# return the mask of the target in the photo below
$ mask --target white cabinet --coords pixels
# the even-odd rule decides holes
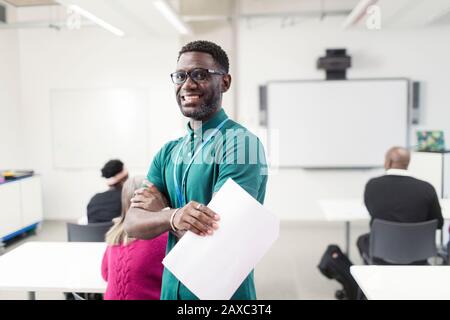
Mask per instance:
[[[20,233],[42,221],[43,215],[42,200],[41,181],[39,175],[10,182],[0,184],[0,243],[7,240],[16,233]]]
[[[431,183],[435,188],[439,198],[450,198],[450,152],[445,152],[441,153],[435,152],[412,152],[409,170],[414,177]]]
[[[22,216],[22,225],[27,226],[41,221],[43,217],[42,201],[41,182],[40,177],[31,177],[20,181],[21,196]]]
[[[19,181],[15,181],[0,185],[0,238],[1,238],[20,229],[22,224],[21,219],[20,194],[20,190]]]

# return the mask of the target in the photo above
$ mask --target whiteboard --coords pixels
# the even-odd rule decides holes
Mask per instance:
[[[405,79],[384,79],[378,80],[303,81],[271,82],[266,87],[266,119],[269,133],[276,133],[277,139],[269,143],[269,155],[277,153],[279,167],[332,168],[366,168],[383,166],[385,152],[392,146],[407,146],[408,137],[409,81]]]
[[[53,147],[52,145],[54,167],[65,169],[83,169],[87,168],[98,169],[108,160],[114,158],[119,158],[128,166],[142,167],[148,164],[149,142],[148,135],[148,111],[149,107],[148,90],[141,88],[116,88],[112,89],[76,89],[50,90],[50,98],[52,133]]]

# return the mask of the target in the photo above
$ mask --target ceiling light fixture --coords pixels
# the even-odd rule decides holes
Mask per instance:
[[[162,0],[157,0],[153,2],[154,5],[160,12],[178,31],[180,33],[184,35],[187,35],[192,33],[191,29],[180,17],[166,1]]]
[[[123,31],[115,27],[103,20],[86,10],[76,5],[70,5],[69,4],[68,9],[73,11],[88,19],[107,30],[116,35],[120,37],[124,36],[125,34]]]

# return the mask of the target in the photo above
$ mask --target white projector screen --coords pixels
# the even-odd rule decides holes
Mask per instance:
[[[276,132],[279,138],[269,144],[269,154],[277,152],[278,164],[281,167],[327,168],[366,168],[382,166],[385,152],[393,145],[406,146],[408,137],[409,81],[405,79],[383,79],[365,80],[315,81],[301,81],[269,82],[266,87],[266,119],[269,132]]]

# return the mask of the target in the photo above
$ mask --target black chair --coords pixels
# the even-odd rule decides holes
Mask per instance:
[[[69,294],[73,295],[73,300],[87,300],[87,298],[83,297],[79,294],[75,292],[72,292]]]
[[[76,224],[72,223],[67,223],[67,234],[69,242],[105,242],[105,235],[110,228],[113,224],[113,222],[102,222],[100,223],[93,223],[85,225]]]
[[[428,259],[437,255],[436,240],[437,220],[432,220],[424,222],[414,223],[404,223],[387,221],[374,219],[371,227],[369,253],[369,264],[376,264],[375,259],[381,259],[389,264],[398,264],[405,265],[414,263],[420,261],[427,261]]]
[[[67,223],[67,234],[69,242],[104,242],[106,233],[110,229],[114,222],[103,222],[101,223],[93,223],[85,225],[76,224],[72,223]],[[103,296],[102,294],[88,293],[79,293],[73,292],[71,293],[66,293],[65,295],[67,300],[101,300]]]

